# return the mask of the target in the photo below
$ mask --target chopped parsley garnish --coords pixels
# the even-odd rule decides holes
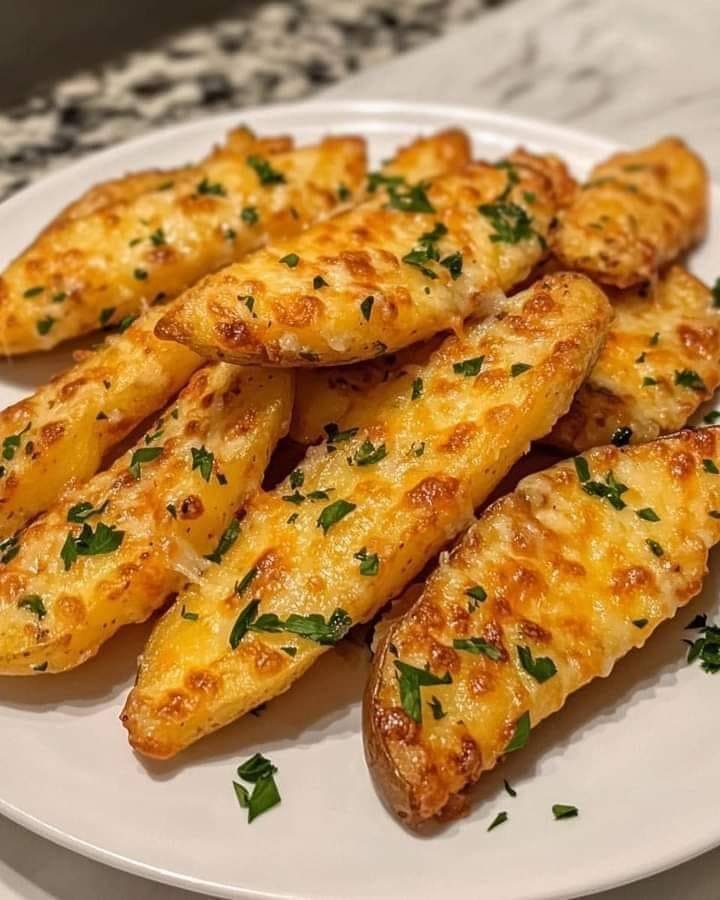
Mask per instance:
[[[461,252],[458,251],[445,257],[439,261],[441,266],[442,266],[448,270],[451,276],[452,280],[457,280],[462,273],[463,265],[463,258]]]
[[[41,662],[43,663],[31,666],[34,671],[43,672],[47,670],[48,666],[48,661]]]
[[[148,277],[148,273],[145,269],[139,268],[135,268],[133,274],[134,278],[137,280],[146,280]]]
[[[285,645],[280,648],[284,653],[291,657],[295,657],[297,653],[297,648],[291,645]]]
[[[295,253],[290,253],[279,259],[279,262],[284,264],[290,268],[295,268],[298,264],[300,260],[299,256]]]
[[[325,535],[332,526],[340,521],[353,511],[357,505],[343,499],[338,499],[323,509],[317,521],[317,526],[323,529]]]
[[[239,596],[243,594],[258,574],[257,568],[251,568],[235,586],[235,593]]]
[[[611,436],[611,443],[617,447],[624,446],[628,444],[632,438],[633,432],[632,428],[625,426],[616,429]]]
[[[40,619],[44,618],[47,613],[42,597],[36,594],[31,594],[21,598],[17,604],[19,608],[27,608]]]
[[[321,614],[313,614],[306,616],[291,614],[282,625],[283,630],[316,642],[322,645],[332,645],[340,641],[348,632],[352,624],[350,616],[341,608],[336,608],[326,622]]]
[[[154,246],[161,246],[167,243],[166,238],[164,231],[162,227],[158,227],[155,231],[150,234],[150,240]]]
[[[641,519],[652,522],[656,522],[660,521],[660,518],[654,510],[650,507],[646,507],[638,510],[636,510],[636,515]]]
[[[523,363],[516,363],[511,366],[511,377],[515,378],[532,368],[531,364]]]
[[[226,188],[219,182],[210,182],[208,178],[204,177],[201,182],[199,182],[196,188],[198,194],[205,195],[226,196]]]
[[[279,171],[273,168],[269,161],[258,155],[249,155],[246,160],[248,164],[256,173],[262,185],[272,185],[286,182],[285,175]]]
[[[256,207],[252,206],[242,208],[241,217],[242,221],[249,225],[257,224],[259,217]]]
[[[394,662],[397,674],[402,707],[409,717],[418,723],[422,723],[422,712],[420,688],[424,686],[432,686],[452,683],[452,677],[448,671],[444,676],[438,677],[426,669],[418,668],[397,659]]]
[[[686,627],[685,625],[686,630],[700,630],[704,629],[707,623],[707,614],[696,614],[691,621]]]
[[[622,498],[622,494],[629,490],[627,486],[617,481],[612,471],[609,471],[606,475],[604,483],[596,481],[583,481],[582,486],[583,490],[590,495],[605,499],[617,510],[621,510],[626,507],[626,503]]]
[[[9,563],[18,554],[20,547],[19,538],[16,536],[12,536],[0,541],[0,563],[5,564]]]
[[[509,796],[516,798],[517,794],[516,790],[512,787],[506,779],[504,779],[504,787]]]
[[[115,525],[108,526],[99,521],[94,532],[91,526],[85,522],[79,535],[75,536],[72,531],[69,532],[60,553],[64,563],[65,571],[68,571],[79,556],[90,556],[107,554],[115,551],[122,543],[125,532],[117,529]]]
[[[343,431],[339,431],[337,424],[333,423],[329,423],[324,426],[324,429],[327,435],[327,444],[335,444],[347,441],[353,438],[357,433],[359,429],[356,427],[347,429]]]
[[[44,292],[45,288],[44,286],[34,286],[24,291],[23,296],[25,298],[32,298],[38,296]]]
[[[107,324],[113,316],[116,310],[116,307],[109,307],[101,310],[99,317],[99,322],[102,327]]]
[[[641,629],[645,628],[647,625],[649,620],[646,618],[632,619],[632,623],[636,628]]]
[[[651,539],[646,539],[646,543],[649,548],[654,555],[658,558],[664,556],[664,550],[662,546],[657,542]]]
[[[147,446],[138,449],[133,452],[130,462],[129,470],[137,480],[141,477],[141,466],[154,460],[163,453],[163,447],[151,447]]]
[[[260,754],[256,754],[238,768],[237,773],[239,778],[254,785],[251,793],[241,784],[233,782],[234,791],[240,807],[248,810],[248,823],[281,802],[281,798],[274,779],[277,768],[266,758]]]
[[[656,386],[658,383],[656,379],[650,376],[645,376],[642,383],[642,387]]]
[[[50,331],[56,320],[54,317],[48,315],[44,318],[37,321],[36,326],[37,332],[42,336],[47,335]]]
[[[585,457],[581,456],[577,456],[573,460],[577,475],[580,482],[584,483],[590,480],[590,472],[588,463]]]
[[[523,748],[526,744],[530,734],[531,726],[530,715],[529,711],[525,711],[516,721],[513,734],[504,751],[506,753],[515,751]]]
[[[686,628],[701,631],[702,635],[693,642],[687,641],[689,647],[687,662],[691,663],[699,658],[704,671],[714,674],[720,671],[720,627],[707,624],[707,616],[698,614]]]
[[[339,183],[337,190],[338,199],[342,202],[346,202],[351,199],[352,193],[348,187],[343,183]]]
[[[646,354],[647,353],[643,352],[634,360],[638,364],[643,364],[646,360]]]
[[[411,397],[412,401],[419,399],[422,395],[424,390],[424,383],[422,377],[418,377],[412,382]]]
[[[169,514],[173,519],[177,519],[177,511],[174,503],[170,503],[166,505],[166,509]]]
[[[500,195],[498,199],[503,201],[507,199],[512,188],[518,184],[520,180],[520,177],[514,164],[508,160],[501,160],[493,165],[495,168],[506,171],[507,179],[506,185],[503,191]]]
[[[711,292],[713,299],[713,307],[720,307],[720,278],[717,278],[711,290]]]
[[[232,649],[236,649],[242,639],[247,632],[252,621],[256,618],[259,605],[259,599],[254,599],[241,611],[233,626],[229,636],[229,643]]]
[[[440,720],[446,716],[447,714],[443,709],[442,705],[440,701],[437,697],[433,695],[430,702],[428,702],[428,705],[431,709],[434,721]]]
[[[388,188],[401,186],[406,182],[403,176],[386,175],[381,172],[370,172],[367,177],[367,182],[366,189],[368,193],[375,193],[379,187],[384,187]]]
[[[313,289],[318,290],[324,287],[328,286],[328,284],[322,276],[318,275],[313,278]]]
[[[453,647],[459,650],[463,650],[472,654],[479,655],[484,655],[493,661],[497,661],[501,659],[503,654],[502,649],[493,644],[489,643],[480,637],[471,637],[469,638],[455,638],[453,641]]]
[[[240,532],[240,524],[237,518],[233,518],[221,536],[214,551],[204,557],[210,561],[219,564],[224,556],[237,540]]]
[[[472,377],[478,375],[481,371],[484,360],[484,356],[477,356],[479,357],[470,358],[460,362],[453,364],[453,370],[455,374],[459,374],[468,377]]]
[[[649,340],[649,346],[656,346],[659,342],[660,338],[660,334],[659,332],[655,332],[651,337]]]
[[[502,811],[498,813],[492,822],[488,827],[487,830],[489,832],[493,830],[500,825],[508,821],[508,814],[506,811]]]
[[[186,620],[193,621],[197,621],[199,618],[199,614],[195,612],[188,611],[183,603],[181,610],[181,617]]]
[[[386,457],[387,453],[386,446],[384,443],[376,447],[370,440],[365,440],[355,452],[352,458],[353,462],[358,466],[364,466],[376,464]]]
[[[440,254],[436,243],[447,234],[447,227],[438,221],[432,231],[424,233],[420,236],[414,249],[402,257],[402,261],[409,265],[417,267],[427,277],[435,280],[438,276],[436,272],[427,265],[430,261],[440,261]]]
[[[498,201],[490,204],[483,204],[477,208],[479,213],[489,220],[494,230],[490,237],[491,242],[500,242],[513,244],[536,237],[536,233],[532,227],[532,220],[523,208],[511,202]]]
[[[527,646],[523,646],[517,645],[518,657],[523,668],[529,674],[539,683],[543,683],[548,680],[556,674],[557,670],[553,660],[549,657],[540,657],[534,658],[531,649]]]
[[[26,426],[19,432],[17,434],[11,435],[3,439],[2,446],[3,450],[2,455],[5,460],[9,461],[13,459],[21,444],[21,437],[31,428],[31,424],[29,421]]]
[[[414,442],[412,444],[408,455],[412,455],[416,457],[420,457],[424,454],[425,448],[425,442],[423,441],[418,443]]]
[[[720,519],[720,511],[718,510],[710,510],[709,513],[710,516],[716,519]]]
[[[360,565],[359,570],[361,575],[366,576],[374,576],[378,574],[379,568],[379,559],[377,554],[369,554],[364,546],[361,550],[354,554],[354,558],[360,561]]]
[[[128,314],[121,319],[118,323],[118,332],[123,333],[137,320],[138,316],[136,315]]]
[[[374,303],[374,297],[372,296],[368,296],[361,302],[360,307],[362,315],[365,321],[369,321]]]
[[[290,486],[295,489],[301,487],[304,482],[304,472],[300,469],[296,469],[290,473],[289,480]]]
[[[720,470],[718,468],[716,464],[712,459],[707,458],[702,461],[704,471],[710,474],[720,474]]]
[[[299,505],[305,501],[305,496],[296,490],[291,494],[282,496],[283,501]]]
[[[696,371],[688,369],[684,369],[679,371],[675,370],[674,384],[690,389],[701,392],[706,390],[706,385],[702,379]]]
[[[720,420],[720,411],[716,410],[713,410],[705,415],[703,419],[705,423],[710,424],[714,424]]]
[[[388,200],[388,207],[405,212],[433,213],[435,210],[427,196],[426,190],[428,185],[425,181],[412,185],[402,184],[387,184]]]
[[[83,524],[89,517],[97,515],[101,515],[109,504],[109,500],[107,500],[98,507],[94,507],[89,501],[84,501],[74,505],[68,510],[67,517],[67,522],[78,524]]]
[[[202,478],[209,483],[213,469],[214,461],[214,454],[206,449],[204,445],[199,448],[191,448],[192,460],[192,465],[191,470],[199,469]]]
[[[56,303],[61,303],[65,301],[67,297],[67,293],[64,291],[59,291],[52,295],[51,302]]]
[[[552,812],[555,819],[557,820],[570,818],[578,816],[579,811],[577,807],[571,805],[559,804],[554,804],[552,807]]]
[[[487,599],[487,594],[484,588],[479,585],[474,585],[474,586],[466,590],[465,593],[470,599],[468,606],[468,610],[471,612],[477,609],[479,604],[483,602]]]

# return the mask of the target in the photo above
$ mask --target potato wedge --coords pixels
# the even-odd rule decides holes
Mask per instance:
[[[412,181],[420,181],[442,174],[461,170],[471,162],[471,140],[465,131],[455,128],[450,128],[425,136],[419,137],[406,146],[398,149],[392,158],[383,163],[381,171],[385,177],[399,176]],[[371,188],[375,180],[371,175],[368,182]]]
[[[155,184],[155,189],[147,190],[147,177],[141,173],[108,187],[111,203],[103,206],[102,188],[63,215],[5,270],[0,280],[0,350],[8,355],[53,347],[60,342],[135,313],[158,296],[174,297],[203,275],[239,258],[272,238],[297,233],[302,226],[347,205],[365,181],[365,143],[357,138],[331,137],[314,146],[268,155],[264,148],[273,146],[245,132],[233,136],[226,146],[213,152],[203,163]],[[127,188],[129,199],[113,199]]]
[[[674,266],[651,287],[630,290],[610,295],[616,313],[606,343],[591,374],[578,392],[567,415],[560,420],[544,442],[575,452],[610,442],[643,442],[682,428],[699,406],[713,394],[720,383],[720,310],[714,307],[711,293],[705,285],[679,266]]]
[[[562,707],[569,694],[596,677],[608,675],[616,661],[635,647],[641,647],[657,626],[700,591],[710,547],[720,539],[720,477],[704,467],[710,459],[720,464],[720,428],[694,432],[685,432],[632,448],[603,447],[523,479],[514,492],[491,505],[429,579],[420,598],[402,619],[391,624],[375,657],[364,701],[364,735],[367,761],[382,795],[402,820],[413,826],[441,812],[458,813],[465,800],[458,793],[496,763],[506,752],[522,747],[530,727]]]
[[[471,520],[473,511],[534,439],[545,433],[566,407],[597,353],[609,323],[610,309],[604,294],[584,276],[569,274],[546,279],[524,293],[503,302],[495,315],[470,326],[462,337],[449,336],[422,369],[423,392],[413,400],[413,379],[401,379],[374,389],[375,419],[360,430],[348,422],[326,442],[309,450],[301,466],[273,491],[259,492],[248,502],[241,538],[200,584],[189,586],[155,627],[140,663],[138,678],[122,716],[133,746],[144,754],[165,758],[290,687],[352,623],[366,621],[420,571],[430,558]],[[192,630],[181,614],[183,605],[200,615]]]
[[[86,483],[70,490],[44,515],[18,536],[13,558],[0,568],[0,675],[24,675],[59,672],[78,665],[91,656],[123,625],[144,620],[189,579],[199,578],[206,567],[212,568],[236,539],[239,528],[234,512],[261,482],[268,459],[277,440],[287,431],[292,403],[293,373],[243,369],[221,364],[202,368],[145,437],[115,464]],[[183,621],[193,621],[187,610]]]
[[[236,362],[283,366],[318,366],[352,362],[395,351],[457,324],[523,279],[545,254],[546,242],[558,205],[550,174],[543,174],[543,159],[537,156],[532,166],[523,161],[492,165],[475,162],[461,171],[413,185],[386,176],[366,202],[291,239],[281,241],[201,281],[184,293],[155,330],[160,337],[185,343],[204,356]]]
[[[2,445],[0,464],[0,539],[7,538],[34,516],[48,508],[70,481],[84,481],[98,470],[106,453],[145,419],[160,409],[186,382],[203,360],[187,348],[159,341],[154,335],[154,327],[163,314],[161,307],[150,310],[123,333],[110,336],[96,352],[82,352],[80,361],[26,398],[0,412],[0,441]]]
[[[661,268],[699,240],[706,231],[708,204],[708,178],[703,162],[679,138],[667,138],[651,146],[637,151],[618,153],[593,169],[589,180],[570,206],[559,215],[560,224],[552,239],[552,247],[562,266],[584,272],[602,283],[625,288],[653,279]]]

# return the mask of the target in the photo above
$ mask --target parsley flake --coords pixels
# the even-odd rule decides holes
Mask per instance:
[[[246,160],[247,164],[255,171],[262,185],[267,186],[286,182],[286,178],[284,174],[273,168],[269,161],[258,155],[249,155]]]
[[[240,533],[240,524],[237,518],[233,518],[221,536],[215,549],[212,553],[208,554],[205,558],[210,561],[217,564],[221,563],[223,557],[235,543]]]
[[[141,477],[141,465],[153,461],[163,453],[163,447],[151,447],[147,446],[135,450],[132,455],[129,466],[129,470],[137,480]]]
[[[471,637],[469,638],[457,638],[453,640],[453,647],[459,650],[463,650],[472,654],[479,655],[484,655],[493,661],[497,661],[501,659],[503,654],[502,649],[497,646],[486,641],[480,637]]]
[[[323,529],[324,534],[327,534],[330,528],[356,509],[356,505],[344,499],[338,499],[322,510],[316,524]]]
[[[477,356],[479,357],[470,358],[453,364],[453,370],[455,374],[459,374],[468,377],[472,377],[478,375],[481,371],[484,360],[484,356]]]
[[[201,476],[206,482],[210,481],[214,463],[214,454],[206,449],[204,445],[199,448],[191,448],[192,462],[191,470],[199,469]]]
[[[366,576],[374,576],[378,574],[379,568],[379,558],[377,554],[369,554],[366,547],[364,547],[355,554],[353,558],[360,561],[360,565],[359,570],[361,575]]]
[[[553,677],[557,672],[556,666],[550,657],[542,657],[534,658],[531,649],[527,646],[523,646],[517,645],[518,656],[523,669],[534,678],[534,680],[541,684]]]
[[[432,686],[452,683],[452,677],[448,671],[444,676],[438,677],[428,670],[416,667],[396,659],[394,663],[398,679],[402,707],[409,717],[418,723],[422,723],[422,712],[420,688],[426,686]]]

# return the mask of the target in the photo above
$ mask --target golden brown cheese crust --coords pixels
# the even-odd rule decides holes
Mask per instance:
[[[106,453],[145,419],[163,406],[187,381],[203,360],[187,348],[157,340],[153,331],[164,310],[157,308],[150,310],[122,334],[110,336],[96,352],[82,352],[77,363],[26,398],[0,412],[0,444],[4,448],[0,462],[0,540],[15,532],[31,518],[49,507],[68,483],[85,481],[98,470]]]
[[[331,616],[336,607],[346,610],[353,622],[366,621],[418,573],[433,555],[468,523],[474,507],[484,499],[533,439],[545,433],[567,406],[592,363],[609,325],[610,309],[604,294],[583,276],[569,274],[543,280],[528,291],[502,303],[495,315],[468,327],[462,337],[449,337],[413,377],[378,386],[367,395],[376,415],[355,432],[352,421],[342,422],[343,438],[310,448],[297,473],[268,493],[259,492],[248,504],[239,541],[201,583],[183,590],[174,606],[159,622],[149,640],[123,718],[134,747],[144,754],[165,758],[286,689],[328,648],[290,633],[248,632],[233,650],[228,639],[240,614],[254,597],[260,600],[259,614]],[[324,533],[322,518],[340,500],[353,507]],[[377,574],[363,575],[359,566],[366,555],[377,555]],[[198,613],[198,621],[191,624],[181,617],[182,605]],[[414,378],[423,380],[423,395],[412,400]],[[214,686],[210,692],[194,688],[197,678]],[[254,570],[251,587],[234,590]],[[513,376],[514,364],[531,366]]]
[[[713,394],[720,383],[720,310],[714,307],[711,293],[705,285],[679,266],[673,266],[655,285],[611,295],[615,314],[606,343],[588,379],[578,392],[567,415],[558,422],[546,442],[564,449],[579,451],[615,440],[641,442],[681,429],[703,402]]]
[[[430,178],[440,174],[457,171],[468,165],[471,160],[471,146],[469,136],[462,129],[450,128],[433,134],[415,139],[408,145],[397,150],[393,157],[381,166],[384,175],[398,175],[413,181],[418,181]]]
[[[603,283],[623,288],[654,278],[661,267],[702,238],[706,231],[708,202],[708,178],[703,162],[679,138],[667,138],[651,146],[637,151],[616,154],[593,169],[590,179],[569,207],[560,214],[560,225],[552,240],[552,248],[563,266],[583,272]]]
[[[287,431],[293,395],[292,373],[240,369],[221,364],[199,370],[179,397],[138,444],[111,467],[84,484],[67,491],[49,511],[20,534],[17,554],[0,569],[0,675],[26,675],[64,671],[85,661],[123,625],[144,620],[173,592],[213,563],[202,558],[214,551],[240,503],[260,485],[269,456],[277,440]],[[125,533],[117,550],[99,555],[80,555],[67,569],[61,553],[70,532],[76,539],[84,525],[69,523],[69,511],[81,503],[89,503],[97,511],[84,521],[95,531],[100,523]],[[40,614],[26,600],[35,596],[43,602]],[[204,452],[204,467],[193,464],[199,451]]]
[[[359,138],[329,137],[316,146],[269,154],[274,142],[261,141],[244,130],[214,152],[199,166],[177,171],[173,178],[162,178],[150,187],[148,173],[129,176],[87,195],[43,232],[30,247],[8,266],[0,279],[0,350],[7,355],[51,348],[62,341],[131,315],[159,296],[174,297],[200,277],[277,237],[297,233],[301,227],[347,205],[362,188],[365,172],[365,145]]]
[[[514,492],[491,505],[429,579],[420,598],[403,619],[392,624],[373,663],[364,706],[364,732],[367,761],[385,798],[403,820],[413,826],[447,809],[458,809],[460,792],[502,757],[520,718],[528,712],[532,726],[561,707],[569,694],[595,677],[608,675],[616,661],[632,648],[642,646],[658,624],[700,592],[709,548],[720,539],[720,476],[705,470],[704,459],[720,463],[720,428],[679,434],[637,447],[593,449],[585,455],[591,480],[605,484],[609,471],[621,485],[622,510],[584,490],[572,459],[522,480]],[[451,683],[421,687],[421,722],[406,712],[400,698],[396,664],[398,660],[442,676],[449,672]],[[519,648],[529,648],[532,660],[550,659],[557,672],[540,682],[521,664]],[[492,657],[454,645],[478,637],[492,647]],[[475,600],[466,592],[482,587],[486,600]],[[442,717],[436,718],[428,705],[437,699]]]
[[[244,261],[206,278],[186,292],[158,326],[158,336],[186,343],[202,355],[240,363],[311,366],[353,362],[396,350],[454,326],[524,279],[544,254],[551,224],[559,206],[544,158],[536,157],[532,166],[522,159],[502,167],[475,162],[459,172],[432,178],[410,210],[393,206],[392,190],[378,189],[371,198],[358,207],[311,228],[294,239],[277,242]],[[418,212],[425,202],[434,211]]]

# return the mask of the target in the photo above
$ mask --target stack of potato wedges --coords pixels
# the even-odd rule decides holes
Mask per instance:
[[[196,166],[131,174],[93,188],[63,211],[0,276],[0,345],[7,356],[43,350],[102,328],[105,340],[45,386],[0,414],[0,675],[51,675],[82,664],[123,626],[158,613],[121,717],[135,751],[164,759],[285,691],[324,653],[395,600],[377,628],[363,723],[367,761],[387,804],[410,826],[463,811],[467,786],[526,741],[531,727],[562,706],[570,693],[611,668],[700,590],[710,547],[720,539],[720,431],[684,427],[720,384],[720,298],[682,266],[681,256],[704,237],[709,183],[701,160],[675,137],[604,161],[580,185],[559,157],[519,149],[495,162],[473,160],[468,136],[457,128],[420,138],[370,173],[362,138],[335,136],[305,148],[240,127]],[[513,492],[482,508],[509,470],[537,442],[575,456],[521,480]]]

